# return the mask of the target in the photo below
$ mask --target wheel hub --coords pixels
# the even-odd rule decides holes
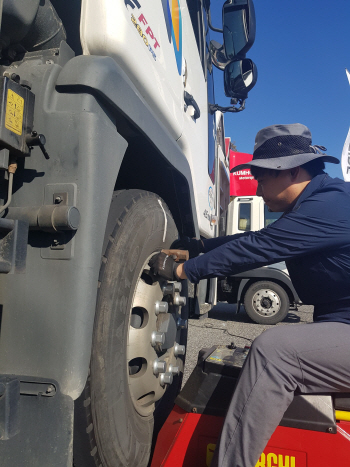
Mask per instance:
[[[166,389],[173,382],[173,376],[183,371],[183,361],[181,357],[185,350],[183,346],[179,345],[181,332],[184,327],[184,322],[181,318],[181,306],[185,301],[180,295],[181,283],[176,283],[153,281],[153,277],[149,274],[148,259],[136,285],[132,306],[128,334],[127,360],[128,364],[128,378],[130,394],[135,408],[139,414],[145,416],[149,415],[154,411],[155,403],[163,396]]]
[[[270,289],[259,289],[254,295],[252,299],[252,303],[254,308],[258,314],[265,317],[272,316],[280,310],[281,306],[281,302],[280,298],[276,292]]]
[[[261,301],[261,306],[265,309],[270,309],[273,304],[272,300],[268,297],[264,297]]]

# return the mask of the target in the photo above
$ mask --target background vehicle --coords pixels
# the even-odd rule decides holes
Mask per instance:
[[[0,457],[2,466],[68,467],[78,467],[147,466],[155,426],[160,424],[180,387],[186,340],[186,286],[160,281],[150,273],[148,262],[153,253],[170,246],[179,234],[208,238],[217,234],[213,222],[218,214],[218,147],[217,132],[220,119],[216,111],[242,111],[247,94],[256,82],[255,64],[244,56],[254,42],[255,22],[252,0],[223,6],[225,48],[215,46],[209,40],[209,1],[103,0],[7,0],[0,3],[2,18],[0,37],[1,97],[0,174],[2,181],[0,288],[1,303],[0,370]],[[212,71],[212,64],[224,68],[225,93],[234,101],[225,109],[215,104]],[[192,296],[191,307],[200,300],[199,287]],[[219,61],[222,51],[226,52],[224,65]]]
[[[290,306],[295,306],[301,302],[290,279],[285,263],[281,262],[252,270],[232,276],[220,281],[219,286],[218,299],[232,303],[237,303],[237,311],[238,313],[242,302],[248,315],[256,323],[265,324],[275,324],[281,321],[287,316]],[[262,198],[253,195],[235,197],[228,205],[226,235],[232,235],[252,230],[256,231],[266,227],[280,217],[281,213],[274,213],[269,211]]]

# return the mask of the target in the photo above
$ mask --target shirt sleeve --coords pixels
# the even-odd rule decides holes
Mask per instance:
[[[243,236],[249,235],[249,232],[243,232],[241,233],[229,236],[223,236],[210,239],[204,239],[202,240],[204,245],[204,252],[206,253],[228,242]]]
[[[190,281],[196,283],[202,279],[214,277],[232,275],[252,269],[301,256],[323,249],[332,248],[348,244],[350,240],[350,222],[347,216],[349,209],[343,209],[342,216],[333,215],[337,208],[324,202],[324,198],[316,196],[300,205],[298,209],[283,216],[268,227],[256,232],[249,232],[245,235],[226,237],[227,242],[221,244],[207,253],[186,262],[184,266],[186,274]]]

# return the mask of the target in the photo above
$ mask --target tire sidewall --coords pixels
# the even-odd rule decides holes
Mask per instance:
[[[127,340],[131,308],[137,282],[144,265],[151,254],[169,247],[177,237],[177,229],[169,211],[164,202],[159,203],[159,198],[151,194],[142,194],[119,219],[112,235],[113,240],[108,243],[101,268],[100,285],[98,296],[91,368],[91,391],[93,424],[98,428],[95,433],[98,448],[105,466],[130,465],[143,466],[148,458],[153,429],[153,416],[142,417],[136,411],[131,399],[128,385],[127,350]],[[117,452],[120,459],[119,464],[115,462]]]

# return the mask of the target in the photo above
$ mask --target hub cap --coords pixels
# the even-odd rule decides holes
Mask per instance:
[[[254,295],[252,299],[252,304],[255,311],[260,315],[266,317],[273,316],[279,311],[281,307],[281,303],[279,295],[274,291],[270,289],[259,289]]]
[[[172,379],[167,375],[171,373],[171,368],[179,367],[179,371],[183,371],[183,362],[181,358],[174,356],[174,345],[180,341],[181,330],[176,324],[181,315],[181,306],[174,305],[174,299],[178,292],[164,295],[164,286],[168,285],[167,281],[161,282],[153,282],[153,277],[149,272],[148,259],[138,280],[135,290],[130,316],[127,352],[129,391],[135,408],[140,415],[145,416],[152,414],[156,403],[164,394]],[[159,302],[168,302],[168,312],[159,312]],[[162,338],[158,338],[162,334]]]

